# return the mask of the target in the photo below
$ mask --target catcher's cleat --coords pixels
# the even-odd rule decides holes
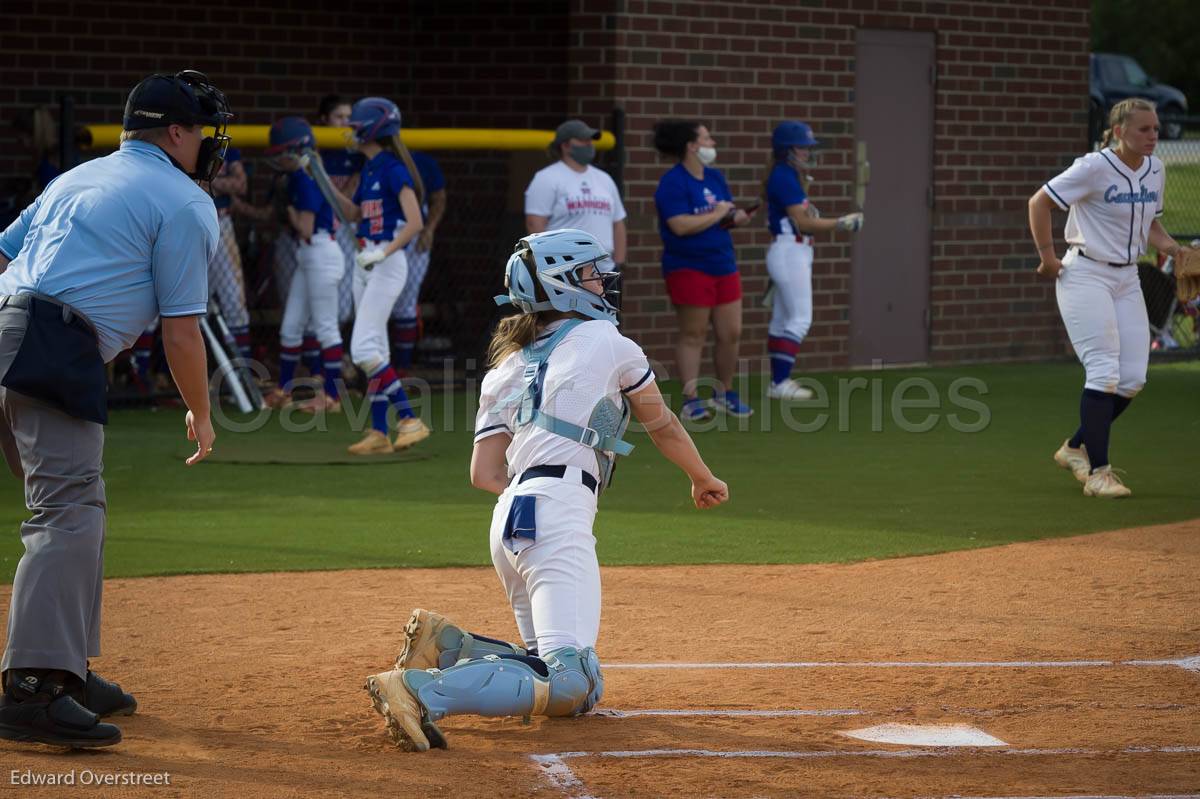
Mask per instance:
[[[400,451],[410,447],[429,437],[431,432],[422,420],[414,417],[410,417],[398,420],[396,428],[396,436],[392,444],[392,451]]]
[[[427,717],[421,705],[404,681],[404,669],[394,669],[367,678],[365,688],[369,693],[374,708],[385,720],[389,736],[400,749],[410,752],[427,752],[431,747],[446,748],[446,740],[440,731]]]
[[[366,432],[360,441],[348,447],[348,453],[355,455],[364,456],[389,454],[393,451],[391,443],[385,433],[372,428]]]
[[[1079,482],[1086,483],[1091,469],[1085,445],[1081,444],[1079,448],[1070,447],[1068,438],[1054,454],[1053,458],[1055,463],[1060,467],[1071,471]]]
[[[456,647],[460,645],[462,634],[461,630],[440,614],[418,608],[414,609],[404,629],[405,633],[404,647],[396,659],[394,669],[426,669],[439,667],[439,655],[446,648],[439,643],[443,635],[453,639]]]
[[[780,382],[772,384],[768,390],[768,397],[774,399],[799,401],[811,399],[814,393],[809,389],[799,384],[790,377]]]
[[[1131,495],[1132,491],[1124,485],[1119,477],[1112,469],[1110,464],[1097,469],[1089,475],[1084,485],[1083,492],[1085,496],[1090,496],[1108,498],[1123,498]]]

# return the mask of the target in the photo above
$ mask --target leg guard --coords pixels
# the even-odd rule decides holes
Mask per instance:
[[[403,672],[403,684],[421,705],[427,722],[435,722],[448,715],[473,714],[492,717],[515,716],[572,716],[587,712],[599,701],[603,692],[603,680],[595,651],[590,648],[579,650],[567,647],[549,654],[542,660],[526,657],[489,655],[481,659],[462,662],[444,671],[433,670],[423,671],[410,670]]]
[[[405,644],[395,663],[395,668],[402,669],[448,668],[465,659],[480,658],[490,654],[499,655],[527,655],[527,650],[510,643],[468,633],[440,614],[418,608],[414,610],[405,628]]]

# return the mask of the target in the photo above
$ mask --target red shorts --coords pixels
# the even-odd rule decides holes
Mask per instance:
[[[676,269],[667,273],[665,277],[669,296],[673,304],[703,307],[712,307],[726,304],[740,300],[742,296],[740,273],[736,272],[720,276],[716,276],[694,269]]]

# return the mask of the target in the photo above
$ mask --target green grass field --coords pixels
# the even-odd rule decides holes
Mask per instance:
[[[695,435],[705,457],[731,488],[732,502],[709,513],[691,509],[686,479],[656,453],[644,434],[633,435],[638,451],[621,463],[613,489],[603,499],[596,529],[603,564],[824,562],[912,555],[1200,517],[1195,461],[1200,434],[1200,363],[1154,366],[1147,389],[1116,426],[1112,456],[1136,494],[1121,502],[1085,499],[1069,474],[1054,467],[1049,456],[1074,426],[1082,369],[1073,363],[818,375],[829,394],[829,422],[813,433],[794,430],[760,398],[754,418]],[[105,565],[110,576],[213,572],[488,564],[487,530],[492,499],[466,482],[474,404],[461,394],[433,398],[430,410],[436,432],[420,453],[427,456],[374,465],[296,465],[207,463],[184,468],[181,412],[117,411],[108,430],[106,466],[110,516]],[[306,460],[319,450],[335,456],[355,437],[341,416],[329,432],[285,433],[274,416],[265,428],[249,434],[220,433],[217,453],[237,459]],[[920,377],[943,399],[941,409],[906,411],[911,422],[938,413],[928,432],[907,432],[892,418],[891,399],[898,383]],[[11,533],[0,539],[0,577],[10,582],[22,549],[17,529],[24,516],[21,487],[11,478],[3,481],[2,523]],[[963,387],[961,397],[988,406],[986,421],[977,406],[957,407],[947,397],[964,378],[979,382]],[[821,410],[812,408],[792,413],[799,423],[814,423]],[[950,412],[963,424],[982,426],[980,433],[952,430]],[[866,380],[867,388],[847,392],[850,379]],[[751,399],[762,389],[756,382],[748,387]]]
[[[1175,235],[1183,236],[1200,234],[1200,164],[1172,164],[1167,169],[1167,184],[1162,222],[1166,230]]]

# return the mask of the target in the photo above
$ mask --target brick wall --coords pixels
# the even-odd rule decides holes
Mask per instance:
[[[747,200],[759,194],[773,124],[788,117],[810,121],[830,146],[822,155],[812,199],[827,215],[851,210],[855,29],[936,30],[937,68],[934,157],[936,203],[933,216],[931,358],[938,362],[1038,357],[1062,354],[1064,343],[1051,286],[1034,278],[1024,203],[1038,186],[1085,150],[1088,0],[990,3],[853,0],[844,3],[688,2],[629,0],[604,23],[615,28],[615,100],[628,111],[630,150],[626,178],[631,235],[628,327],[656,356],[669,361],[673,326],[658,269],[660,247],[651,195],[667,166],[650,148],[650,127],[662,116],[704,119],[718,140],[719,162],[736,198]],[[800,369],[845,366],[848,354],[849,249],[827,238],[816,246],[814,273],[814,325],[798,359]],[[754,302],[764,286],[766,231],[745,229],[734,233],[746,292],[743,356],[758,359],[764,355],[766,312]]]
[[[569,115],[606,123],[614,105],[627,110],[629,145],[625,175],[631,248],[626,290],[627,327],[654,356],[670,363],[674,322],[659,273],[660,247],[651,197],[658,178],[669,166],[649,146],[654,121],[668,115],[703,118],[718,138],[720,166],[740,200],[758,195],[773,124],[786,117],[810,120],[831,146],[822,159],[812,197],[827,215],[850,210],[855,31],[859,27],[937,31],[931,357],[940,362],[1051,356],[1064,350],[1051,287],[1034,279],[1024,215],[1025,197],[1085,148],[1088,0],[914,2],[910,0],[764,1],[581,0],[507,3],[482,1],[440,12],[425,4],[319,0],[302,12],[282,10],[289,3],[217,1],[174,10],[157,3],[7,1],[5,47],[0,53],[0,120],[69,91],[76,96],[80,122],[116,122],[127,90],[146,73],[188,65],[206,71],[227,90],[241,122],[264,123],[283,112],[311,113],[318,97],[328,91],[393,96],[414,125],[552,127]],[[539,160],[500,153],[441,154],[453,198],[430,279],[446,293],[469,291],[457,310],[468,341],[478,339],[491,316],[474,306],[496,287],[489,271],[520,230],[519,191]],[[829,237],[817,245],[814,273],[815,323],[799,359],[803,369],[846,365],[849,250]],[[764,287],[766,232],[756,227],[734,233],[747,294],[743,356],[762,358],[767,314],[753,302]],[[31,166],[11,128],[0,127],[0,175],[7,195]]]

